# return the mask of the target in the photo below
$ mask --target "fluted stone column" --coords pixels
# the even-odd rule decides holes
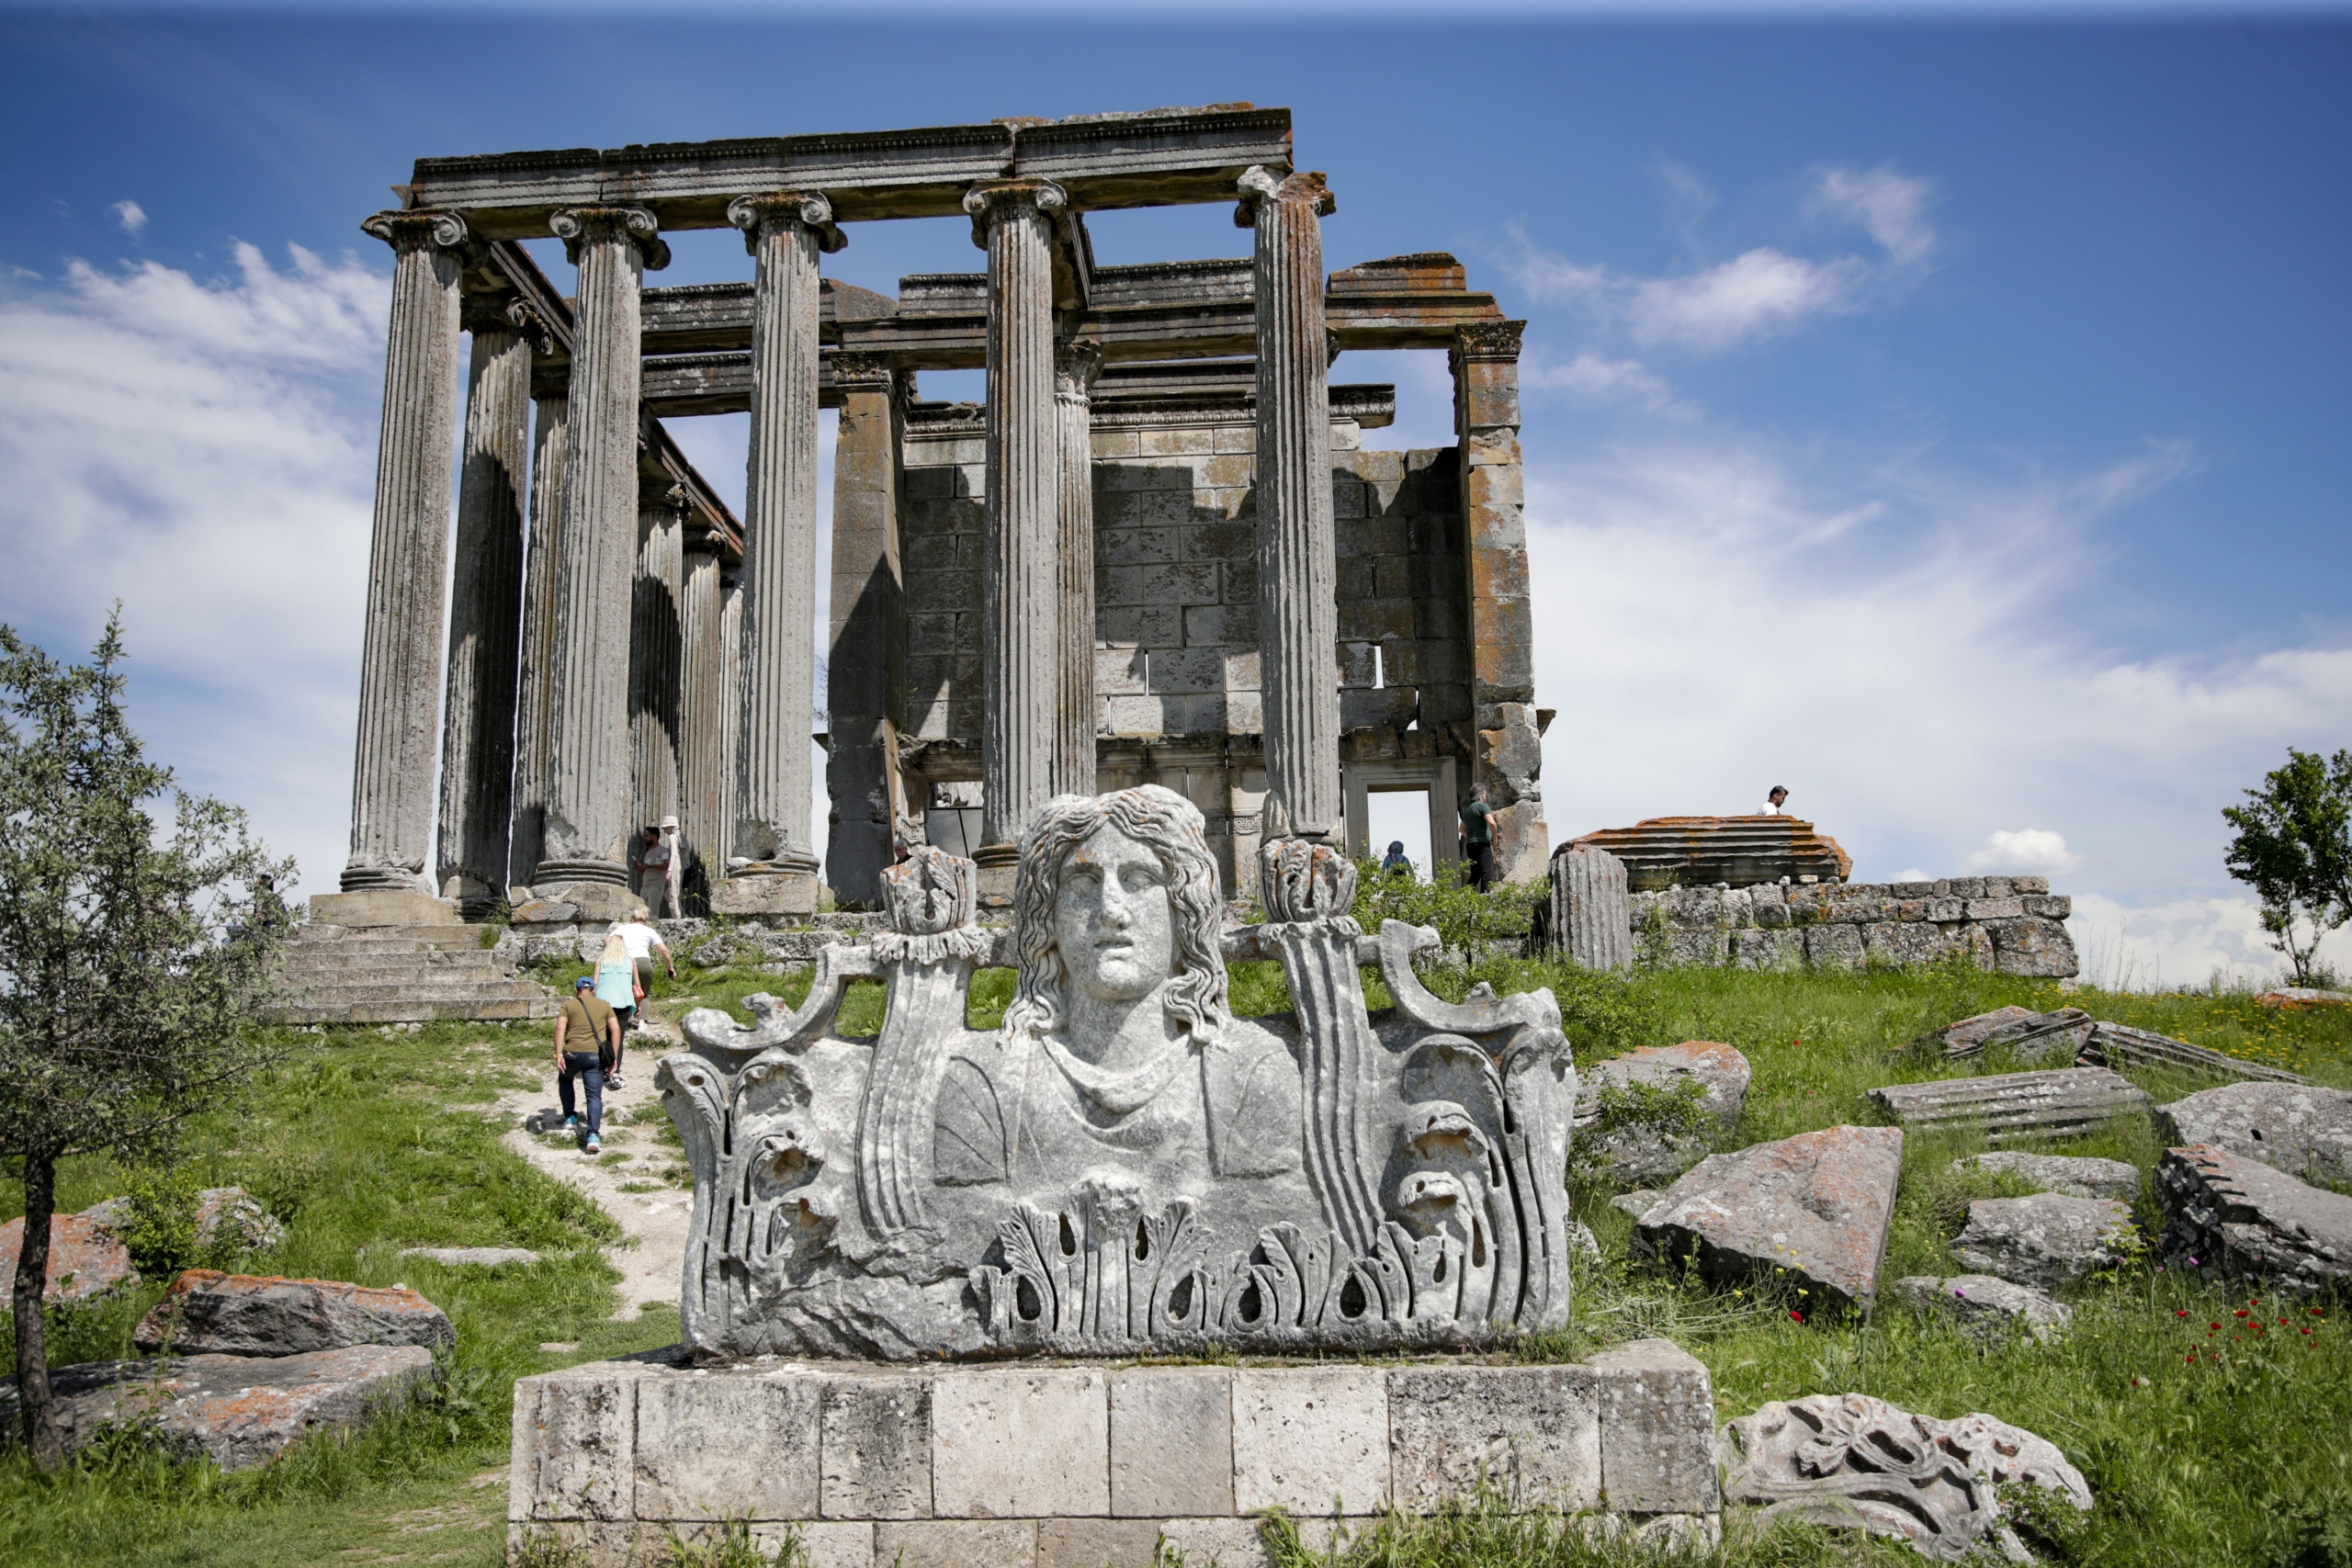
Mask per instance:
[[[1031,816],[1053,795],[1061,639],[1057,565],[1060,466],[1051,278],[1053,214],[1066,205],[1063,191],[1046,181],[1021,181],[977,186],[966,197],[976,242],[988,252],[989,302],[986,427],[986,525],[983,566],[982,673],[983,693],[981,897],[1009,898],[1018,837]]]
[[[1102,361],[1099,350],[1084,344],[1063,344],[1056,354],[1056,384],[1059,472],[1057,571],[1059,638],[1056,748],[1051,794],[1092,794],[1096,784],[1095,617],[1091,399]]]
[[[379,891],[418,895],[410,908],[389,899],[352,899],[338,908],[314,908],[317,919],[343,916],[346,923],[399,923],[368,917],[369,910],[420,920],[448,918],[424,885],[434,803],[435,724],[441,699],[441,637],[458,379],[460,247],[469,238],[465,223],[454,214],[389,211],[366,220],[363,230],[394,247],[395,258],[363,646],[349,856],[340,882],[345,894]]]
[[[684,492],[675,486],[649,480],[640,493],[636,571],[629,624],[629,728],[631,752],[630,807],[625,841],[634,850],[643,828],[680,813],[680,715],[682,692]]]
[[[458,898],[461,915],[479,919],[504,892],[508,856],[519,650],[532,346],[508,318],[503,299],[470,300],[465,324],[473,336],[451,589],[438,830],[439,875],[444,895]]]
[[[715,833],[722,835],[736,818],[736,768],[731,764],[738,752],[741,724],[742,581],[740,570],[729,570],[722,573],[719,631],[721,736],[718,754],[724,761],[719,773],[720,806]],[[711,851],[714,892],[726,864],[722,836]]]
[[[870,909],[883,908],[882,874],[893,862],[894,818],[904,804],[897,754],[897,722],[901,711],[904,673],[903,583],[898,526],[902,402],[895,372],[872,356],[840,353],[832,361],[834,388],[841,400],[834,457],[828,699],[830,736],[826,764],[831,816],[825,866],[827,880],[841,901]]]
[[[839,250],[843,242],[823,195],[780,192],[736,198],[727,211],[755,260],[752,406],[746,494],[741,711],[729,882],[715,892],[714,908],[725,912],[813,913],[818,861],[811,848],[811,764],[820,366],[820,254]]]
[[[1257,452],[1258,569],[1267,786],[1263,827],[1265,837],[1334,838],[1341,829],[1335,543],[1320,217],[1335,208],[1321,174],[1294,174],[1279,181],[1255,166],[1239,181],[1244,198],[1236,220],[1254,225],[1257,362]]]
[[[582,208],[555,213],[550,224],[579,269],[560,536],[550,756],[542,862],[534,877],[535,891],[572,884],[625,884],[627,877],[624,840],[630,798],[629,627],[636,558],[640,373],[640,290],[642,271],[665,265],[669,256],[652,213],[635,208]]]
[[[705,532],[687,539],[684,558],[682,604],[684,622],[679,761],[684,876],[689,913],[707,914],[710,887],[722,864],[721,810],[726,795],[721,778],[732,764],[721,747],[728,729],[722,715],[725,662],[719,642],[723,621],[722,569],[717,536]]]
[[[510,878],[524,884],[534,875],[543,857],[552,737],[555,652],[560,600],[559,569],[570,399],[555,394],[538,399],[532,457],[529,530],[526,550],[522,644],[518,686]]]

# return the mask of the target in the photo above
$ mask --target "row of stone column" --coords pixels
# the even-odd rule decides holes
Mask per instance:
[[[729,637],[716,558],[688,552],[674,502],[639,503],[640,278],[668,260],[652,212],[623,207],[565,209],[550,220],[579,273],[568,396],[542,399],[527,502],[524,483],[531,352],[524,320],[461,319],[459,285],[470,238],[455,214],[382,213],[364,226],[396,251],[345,891],[421,886],[433,808],[434,725],[446,668],[435,642],[448,552],[447,497],[461,330],[474,335],[442,728],[438,876],[481,902],[527,874],[537,890],[625,881],[630,834],[682,798],[703,824],[723,820],[724,877],[713,864],[712,907],[733,913],[813,909],[817,862],[809,844],[819,368],[819,257],[844,243],[821,194],[782,192],[737,199],[727,211],[756,262],[752,412],[740,634]],[[1069,220],[1065,193],[1048,181],[978,185],[964,201],[989,268],[983,658],[983,878],[1006,892],[1020,828],[1050,795],[1094,788],[1091,395],[1099,355],[1057,337],[1053,251]],[[1240,181],[1238,222],[1256,231],[1259,557],[1266,699],[1267,835],[1327,838],[1340,827],[1334,539],[1319,218],[1333,208],[1320,174],[1276,177],[1254,167]],[[732,779],[717,778],[708,738],[681,735],[716,699],[731,719]],[[840,738],[852,748],[886,741],[890,714],[848,714],[877,733]]]

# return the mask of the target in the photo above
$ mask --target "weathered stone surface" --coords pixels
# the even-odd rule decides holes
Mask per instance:
[[[1730,1045],[1708,1042],[1686,1042],[1673,1046],[1640,1048],[1588,1067],[1582,1077],[1575,1118],[1580,1165],[1605,1169],[1611,1179],[1636,1186],[1678,1175],[1736,1126],[1753,1072],[1744,1055]]]
[[[1012,1350],[1122,1355],[1218,1343],[1275,1348],[1480,1343],[1506,1330],[1565,1322],[1570,1280],[1565,1179],[1576,1089],[1573,1065],[1549,993],[1442,1001],[1414,976],[1410,958],[1430,937],[1395,921],[1369,940],[1343,914],[1353,897],[1353,867],[1330,847],[1279,840],[1261,850],[1261,889],[1272,921],[1243,930],[1253,950],[1282,962],[1297,1011],[1274,1019],[1232,1020],[1224,993],[1225,907],[1197,808],[1169,790],[1147,786],[1094,797],[1059,796],[1027,826],[1011,935],[972,925],[973,900],[933,897],[950,881],[969,890],[972,864],[928,849],[885,876],[895,930],[827,951],[800,1009],[752,998],[752,1026],[702,1010],[684,1022],[694,1049],[664,1058],[657,1075],[698,1183],[683,1303],[686,1341],[702,1353],[988,1357]],[[1011,956],[1023,976],[1001,1028],[982,1033],[965,1025],[972,971]],[[830,1037],[847,981],[882,977],[891,991],[882,1034],[868,1043]],[[1375,1028],[1363,1002],[1361,964],[1377,962],[1397,1005]],[[1104,933],[1075,964],[1070,931]]]
[[[1637,1189],[1612,1195],[1608,1201],[1611,1206],[1637,1220],[1657,1202],[1664,1194],[1658,1190]]]
[[[89,1214],[52,1216],[44,1301],[83,1301],[103,1295],[139,1279],[131,1260],[104,1215]],[[24,1236],[24,1220],[20,1217],[0,1225],[0,1281],[13,1286]]]
[[[1930,1561],[1962,1562],[1988,1537],[2014,1561],[2027,1561],[2023,1546],[2000,1518],[1996,1486],[2020,1482],[2055,1492],[2084,1513],[2092,1507],[2093,1498],[2083,1475],[2047,1440],[1979,1413],[1944,1421],[1907,1412],[1868,1395],[1821,1395],[1771,1404],[1725,1425],[1719,1439],[1726,1500],[1759,1507],[1763,1525],[1786,1520],[1835,1528],[1857,1528],[1907,1541]]]
[[[2071,1323],[2071,1309],[2033,1288],[1989,1275],[1971,1274],[1951,1277],[1909,1276],[1894,1281],[1893,1291],[1920,1311],[1946,1314],[1979,1338],[1996,1343],[2014,1333],[2023,1332],[2045,1342],[2055,1337]]]
[[[2131,1211],[2127,1204],[2105,1199],[2079,1198],[2048,1191],[2025,1198],[1978,1200],[1970,1205],[1968,1224],[1951,1247],[1954,1258],[1971,1269],[2046,1291],[2074,1282],[2096,1271],[2121,1265],[2126,1256],[2119,1244],[2132,1234]]]
[[[1107,1375],[1096,1370],[991,1370],[938,1381],[933,1386],[932,1464],[934,1517],[997,1518],[1054,1515],[1102,1515],[1110,1512]]]
[[[510,1265],[528,1266],[541,1261],[541,1254],[527,1248],[474,1247],[408,1247],[401,1250],[399,1257],[422,1258],[450,1267],[497,1267]]]
[[[1038,1521],[1036,1568],[1159,1568],[1156,1560],[1159,1530],[1158,1521],[1143,1519],[1049,1518]]]
[[[1633,966],[1634,953],[1625,869],[1622,862],[1603,850],[1568,848],[1550,861],[1555,933],[1569,962],[1592,969],[1624,969]]]
[[[2064,978],[2079,973],[2079,959],[2071,938],[2061,920],[2022,913],[2021,908],[2015,919],[1992,917],[1979,912],[1994,902],[2004,910],[2021,905],[2018,899],[1971,903],[1970,919],[1980,920],[1992,936],[1996,967],[1999,973],[2026,976]]]
[[[2183,1068],[2229,1078],[2308,1085],[2312,1080],[2297,1074],[2232,1057],[2223,1053],[2142,1030],[2101,1020],[2082,1049],[2081,1060],[2110,1067],[2138,1065]]]
[[[1482,1483],[1517,1511],[1555,1507],[1566,1513],[1599,1506],[1601,1483],[1600,1373],[1591,1367],[1500,1368],[1401,1368],[1390,1374],[1388,1398],[1392,1481],[1396,1506],[1407,1511],[1432,1512],[1450,1501],[1475,1505]]]
[[[1600,1382],[1601,1483],[1610,1510],[1619,1513],[1712,1513],[1721,1503],[1713,1450],[1713,1399],[1705,1366],[1668,1340],[1654,1338],[1626,1342],[1589,1358],[1586,1364],[1597,1371]]]
[[[1250,1514],[1279,1506],[1299,1515],[1374,1511],[1390,1501],[1389,1406],[1385,1373],[1373,1367],[1257,1369],[1237,1371],[1233,1390],[1234,1506]]]
[[[1956,1160],[1951,1168],[1955,1172],[1972,1169],[2012,1174],[2045,1191],[2075,1197],[2114,1200],[2128,1203],[2138,1196],[2142,1179],[2139,1168],[2126,1162],[2103,1158],[2052,1156],[2016,1151],[1996,1151]]]
[[[876,1527],[876,1560],[900,1568],[977,1568],[980,1564],[1009,1564],[1015,1568],[1034,1568],[1038,1525],[1036,1520],[944,1519],[883,1522]]]
[[[647,1379],[639,1384],[635,1416],[633,1509],[639,1517],[668,1520],[783,1519],[813,1517],[819,1511],[820,1386],[815,1379],[787,1373],[747,1377]]]
[[[1124,1518],[1158,1518],[1229,1514],[1233,1508],[1231,1371],[1216,1368],[1140,1368],[1114,1371],[1109,1383],[1110,1512]]]
[[[452,1325],[438,1307],[406,1287],[369,1288],[345,1282],[223,1274],[212,1269],[185,1270],[135,1330],[134,1342],[145,1352],[168,1348],[181,1355],[287,1356],[367,1344],[442,1347],[455,1342]]]
[[[2003,1049],[2020,1062],[2052,1060],[2070,1066],[2088,1040],[2094,1025],[2087,1012],[2072,1007],[2041,1014],[2021,1008],[2004,1008],[1929,1033],[1916,1043],[1930,1053],[1957,1060]]]
[[[1808,1292],[1806,1312],[1871,1309],[1900,1174],[1903,1135],[1897,1129],[1838,1126],[1707,1158],[1674,1184],[1635,1225],[1634,1247],[1637,1257],[1679,1265],[1688,1257],[1711,1282],[1723,1283],[1785,1270],[1792,1283]]]
[[[2257,999],[2259,1005],[2288,1010],[2300,1010],[2313,1008],[2352,1005],[2352,992],[2312,987],[2280,987],[2262,994]]]
[[[209,1247],[226,1242],[243,1250],[266,1250],[283,1244],[287,1234],[284,1223],[267,1213],[259,1201],[241,1188],[232,1186],[200,1190],[196,1219],[199,1246]]]
[[[438,898],[418,888],[371,888],[334,894],[312,895],[309,910],[312,922],[349,929],[401,928],[440,925],[455,926],[462,923],[454,900]]]
[[[2352,1277],[2352,1198],[2309,1185],[2269,1167],[2209,1144],[2169,1149],[2156,1166],[2154,1185],[2165,1219],[2161,1247],[2169,1261],[2194,1258],[2201,1268],[2261,1278],[2280,1288],[2310,1292]]]
[[[933,1515],[932,1378],[919,1376],[884,1375],[831,1380],[825,1387],[821,1416],[821,1510],[828,1517],[922,1518]]]
[[[1887,1086],[1870,1091],[1870,1099],[1905,1128],[1916,1131],[1978,1129],[1994,1144],[2023,1138],[2050,1138],[2098,1126],[2112,1116],[2143,1112],[2151,1101],[2144,1091],[2104,1067],[2076,1067]]]
[[[2313,1086],[2245,1082],[2202,1090],[2156,1110],[2158,1133],[2172,1145],[2211,1145],[2295,1176],[2337,1182],[2352,1181],[2352,1093]]]
[[[372,1412],[395,1403],[432,1371],[432,1354],[421,1347],[365,1345],[280,1357],[199,1354],[162,1359],[96,1362],[54,1369],[51,1375],[58,1423],[68,1450],[80,1447],[108,1427],[152,1421],[159,1443],[182,1453],[205,1455],[226,1471],[264,1465],[314,1429],[354,1427]],[[0,1381],[0,1418],[13,1429],[18,1421],[17,1380]]]

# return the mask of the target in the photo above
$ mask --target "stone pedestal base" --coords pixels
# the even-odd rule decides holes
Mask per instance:
[[[626,887],[603,881],[541,884],[532,888],[533,898],[514,907],[510,919],[516,925],[586,923],[606,924],[648,919],[650,912],[644,900]]]
[[[711,911],[716,915],[771,915],[808,916],[816,914],[820,899],[818,876],[812,872],[789,871],[752,875],[729,875],[717,884],[710,892]]]
[[[455,900],[436,898],[420,890],[371,889],[359,891],[313,895],[310,900],[310,911],[312,921],[349,928],[400,927],[454,925],[462,923]]]
[[[977,866],[977,899],[981,908],[1010,908],[1013,900],[1017,877],[1018,846],[1011,844],[980,846],[973,854]]]
[[[1304,1522],[1311,1547],[1390,1506],[1422,1513],[1476,1495],[1482,1481],[1516,1510],[1594,1514],[1594,1528],[1712,1531],[1719,1510],[1710,1381],[1703,1366],[1666,1341],[1638,1341],[1577,1365],[1498,1366],[1449,1360],[1379,1365],[1109,1367],[1065,1362],[906,1368],[768,1360],[711,1371],[638,1361],[595,1363],[519,1382],[514,1391],[509,1539],[539,1532],[578,1546],[595,1565],[640,1561],[672,1531],[692,1538],[737,1518],[771,1544],[795,1525],[816,1568],[1149,1568],[1159,1542],[1231,1568],[1265,1562],[1255,1516],[1279,1506]]]

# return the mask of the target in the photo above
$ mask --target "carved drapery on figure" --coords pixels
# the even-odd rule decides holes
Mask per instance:
[[[974,925],[977,868],[927,846],[888,874],[893,932],[825,953],[801,1008],[752,997],[751,1027],[707,1010],[685,1019],[689,1049],[664,1058],[657,1077],[697,1179],[682,1297],[687,1342],[704,1355],[987,1356],[1013,1351],[1119,1355],[1224,1343],[1272,1348],[1465,1344],[1565,1321],[1568,1302],[1565,1172],[1577,1077],[1549,992],[1444,1003],[1415,978],[1411,957],[1435,935],[1392,920],[1368,938],[1349,916],[1352,871],[1328,845],[1272,843],[1261,864],[1269,925],[1221,931],[1222,905],[1198,810],[1168,790],[1144,788],[1054,799],[1032,817],[1022,840],[1011,932]],[[1300,1007],[1293,1016],[1231,1018],[1225,957],[1280,957]],[[869,1042],[839,1036],[833,1020],[850,981],[878,978],[890,992],[883,1033]],[[1019,969],[1017,991],[997,1031],[964,1026],[973,971],[995,964]],[[1377,1024],[1366,1014],[1357,971],[1376,963],[1397,1006]]]

